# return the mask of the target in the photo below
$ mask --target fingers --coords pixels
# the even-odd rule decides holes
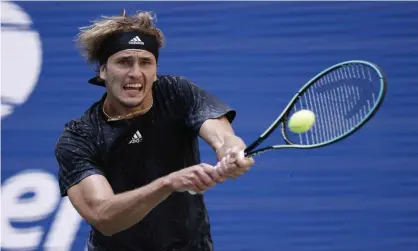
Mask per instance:
[[[242,175],[249,170],[252,165],[254,164],[254,159],[245,157],[243,151],[237,148],[230,148],[227,152],[229,153],[218,162],[219,169],[218,167],[218,172],[221,176],[234,179]]]
[[[207,184],[206,184],[204,180],[205,179],[200,176],[202,175],[190,174],[189,177],[189,178],[192,188],[193,186],[197,188],[198,189],[194,191],[201,193],[208,189],[211,186]]]
[[[232,152],[231,150],[231,153],[227,156],[229,156],[230,162],[232,162],[236,164],[242,168],[251,166],[255,163],[253,158],[245,157],[243,151]]]
[[[219,161],[218,166],[218,173],[223,177],[229,178],[231,173],[235,171],[238,167],[235,163],[234,165],[234,160],[230,158],[226,157],[224,157]]]
[[[220,173],[218,172],[217,167],[214,167],[210,166],[210,168],[206,170],[205,170],[207,175],[209,175],[213,181],[213,182],[217,183],[218,182],[223,182],[224,180],[224,179]]]
[[[198,193],[203,193],[205,190],[195,184],[195,182],[189,181],[185,183],[187,183],[187,185],[183,186],[187,188],[183,188],[179,190],[180,192],[189,191],[194,191]]]
[[[241,157],[242,158],[237,158],[235,162],[239,167],[245,169],[245,170],[249,170],[250,167],[255,163],[253,158]]]
[[[228,156],[233,159],[243,158],[244,156],[243,150],[240,149],[235,147],[236,148],[232,148],[227,151]]]
[[[229,154],[228,154],[233,161],[231,162],[235,162],[239,167],[248,169],[248,168],[254,164],[254,162],[253,158],[249,158],[245,157],[244,152],[243,150],[236,148],[232,148],[229,152]]]
[[[211,187],[215,186],[217,182],[222,181],[222,177],[221,177],[213,166],[207,164],[201,163],[203,164],[198,165],[190,175],[189,177],[193,184],[195,186],[199,189],[196,191],[202,193]]]
[[[210,173],[214,172],[214,167],[210,165],[205,164],[201,164],[199,169],[196,170],[198,176],[204,184],[208,186],[212,186],[216,184],[216,180],[215,182]]]

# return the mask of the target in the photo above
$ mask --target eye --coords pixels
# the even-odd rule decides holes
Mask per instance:
[[[150,65],[151,63],[152,62],[148,60],[145,60],[141,61],[141,64],[144,65]]]
[[[121,59],[123,60],[119,60],[118,63],[124,65],[129,64],[129,60],[125,59]]]

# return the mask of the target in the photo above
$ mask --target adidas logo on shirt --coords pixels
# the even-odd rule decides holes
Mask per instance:
[[[144,42],[137,36],[135,36],[135,37],[131,39],[128,43],[131,44],[139,44],[144,45]]]
[[[142,140],[143,139],[142,136],[139,131],[136,131],[136,132],[133,136],[129,143],[130,144],[140,143]]]

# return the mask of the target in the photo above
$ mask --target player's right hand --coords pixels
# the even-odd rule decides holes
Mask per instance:
[[[168,182],[170,186],[174,191],[178,191],[182,192],[191,190],[198,193],[202,193],[211,187],[213,187],[218,182],[222,182],[223,179],[216,170],[214,166],[208,164],[202,163],[172,173],[167,176]]]

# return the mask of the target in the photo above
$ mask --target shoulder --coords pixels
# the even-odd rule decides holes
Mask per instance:
[[[170,89],[181,90],[184,88],[188,88],[197,86],[197,85],[194,81],[189,78],[185,76],[179,75],[159,75],[158,78],[157,76],[158,80],[157,86],[161,88],[166,88]]]
[[[56,150],[60,148],[77,147],[90,145],[91,146],[97,141],[99,126],[100,113],[99,112],[100,102],[96,102],[89,108],[80,116],[76,118],[71,119],[64,124],[63,130],[59,136],[56,145]]]
[[[188,77],[180,75],[158,75],[158,81],[156,85],[156,92],[161,94],[165,99],[168,99],[183,103],[186,102],[186,103],[193,99],[208,93],[208,92],[201,87]]]
[[[182,84],[186,84],[191,82],[191,80],[185,76],[181,75],[177,75],[166,74],[162,75],[158,75],[157,77],[159,84],[172,85]]]
[[[155,84],[154,88],[154,92],[156,99],[163,103],[167,104],[172,107],[176,107],[179,108],[187,106],[187,104],[191,99],[194,96],[193,93],[196,92],[197,86],[188,78],[184,76],[178,75],[158,75],[158,80]]]

